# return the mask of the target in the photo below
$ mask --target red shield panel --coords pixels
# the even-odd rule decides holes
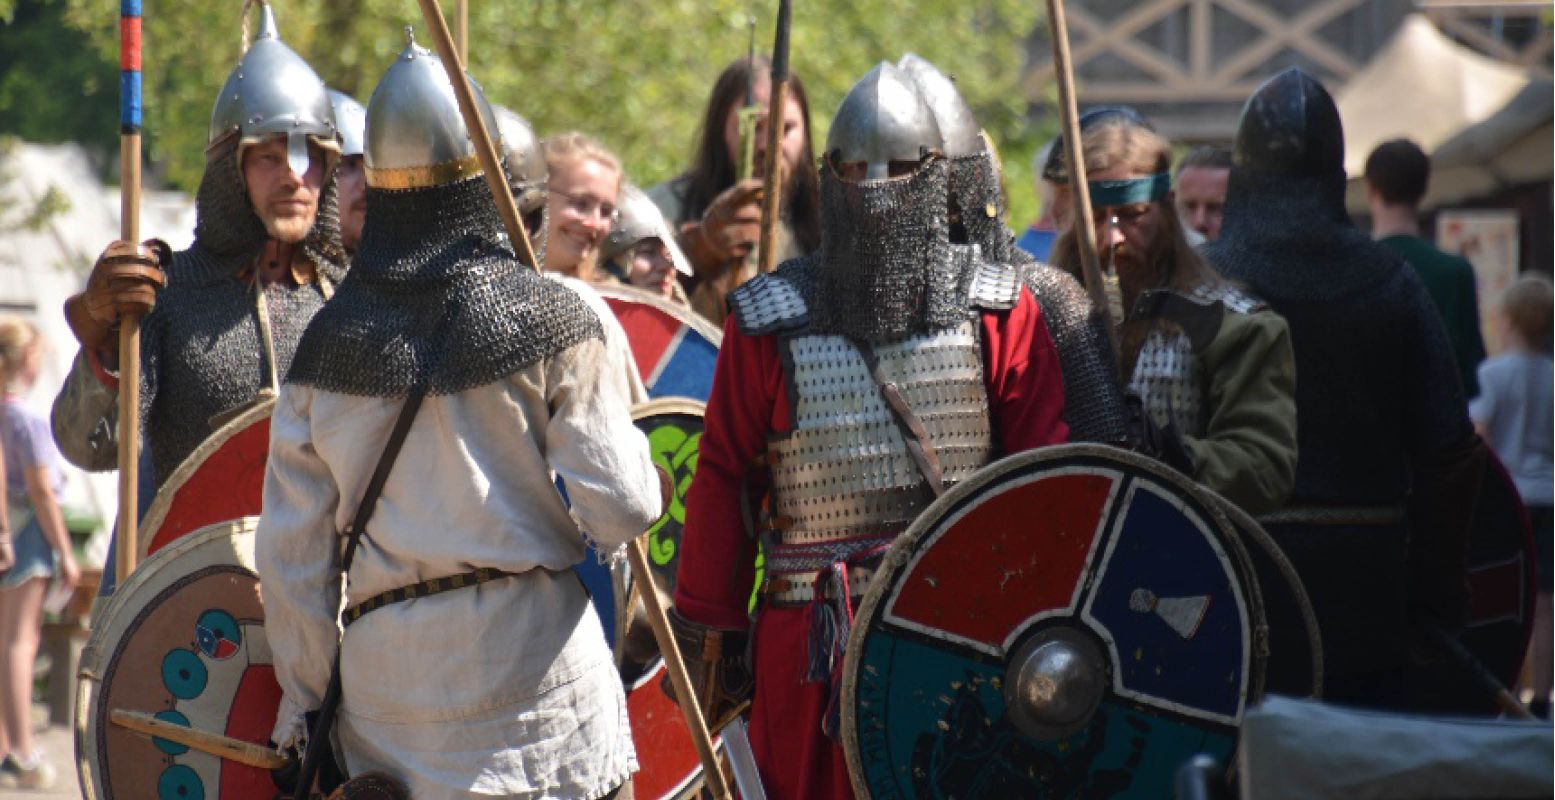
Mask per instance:
[[[186,534],[212,524],[260,514],[270,432],[270,419],[274,401],[268,400],[247,410],[214,432],[186,459],[162,485],[139,526],[139,560],[144,559]]]

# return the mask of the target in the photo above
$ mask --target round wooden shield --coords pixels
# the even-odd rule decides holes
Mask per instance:
[[[1012,456],[987,467],[931,504],[890,549],[854,621],[843,672],[842,709],[843,742],[854,787],[860,797],[1065,798],[1170,796],[1177,767],[1196,754],[1207,753],[1228,764],[1245,705],[1260,694],[1263,659],[1255,634],[1264,624],[1257,584],[1236,531],[1210,498],[1184,477],[1142,456],[1099,445],[1064,445]]]
[[[278,792],[267,772],[126,730],[108,721],[113,710],[146,712],[168,722],[264,745],[273,728],[281,695],[263,626],[264,618],[253,554],[255,517],[215,524],[182,537],[143,562],[94,617],[93,633],[82,655],[76,718],[77,763],[84,795],[89,800],[271,800]]]
[[[661,660],[656,660],[641,676],[627,687],[627,706],[633,740],[640,766],[633,779],[635,796],[644,800],[685,800],[694,796],[702,786],[702,767],[680,707],[661,690],[660,682],[665,679],[666,672]],[[722,751],[722,738],[715,736],[713,742],[715,750]]]
[[[186,534],[212,524],[260,514],[269,443],[270,419],[275,400],[269,399],[249,408],[217,430],[194,450],[162,485],[139,525],[139,560],[144,559]]]
[[[705,402],[710,394],[717,352],[722,340],[721,331],[689,309],[630,286],[602,286],[597,289],[613,311],[628,336],[638,370],[651,398],[679,397]]]
[[[1469,625],[1457,637],[1469,651],[1506,686],[1516,685],[1532,634],[1534,604],[1538,588],[1536,558],[1530,524],[1514,482],[1496,457],[1489,453],[1475,502],[1468,548],[1470,605]],[[1438,659],[1410,665],[1415,696],[1431,698],[1430,710],[1437,713],[1494,714],[1500,711],[1492,695],[1480,688],[1465,666],[1449,659]]]
[[[1315,613],[1305,587],[1294,566],[1275,540],[1253,517],[1222,497],[1206,490],[1235,528],[1248,554],[1256,576],[1268,630],[1268,657],[1265,664],[1264,690],[1270,694],[1321,697],[1323,684],[1323,655],[1322,640]]]

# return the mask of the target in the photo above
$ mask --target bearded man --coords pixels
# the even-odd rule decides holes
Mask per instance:
[[[749,734],[769,798],[852,797],[837,730],[836,702],[847,627],[826,624],[850,618],[884,552],[932,498],[999,456],[1065,440],[1063,387],[1052,340],[1018,266],[984,261],[975,248],[952,246],[948,216],[949,168],[936,118],[904,71],[884,62],[852,87],[831,124],[821,176],[822,248],[754,279],[732,293],[696,474],[689,496],[672,619],[709,719],[720,720],[748,693],[752,702]],[[756,535],[765,541],[765,577],[753,627],[748,613]],[[743,520],[768,489],[771,502],[750,531]]]
[[[258,38],[236,66],[218,96],[211,122],[206,168],[196,198],[197,225],[193,245],[175,254],[164,242],[111,243],[94,266],[85,291],[68,299],[64,311],[81,348],[52,411],[55,440],[69,461],[87,470],[113,470],[117,457],[117,328],[122,315],[144,312],[141,324],[141,413],[155,486],[160,486],[208,435],[256,400],[274,396],[279,376],[287,373],[300,334],[345,273],[333,175],[339,149],[337,126],[326,88],[310,67],[279,39],[271,6],[264,5]]]

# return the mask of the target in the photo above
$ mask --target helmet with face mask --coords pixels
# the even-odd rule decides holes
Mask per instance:
[[[618,200],[619,215],[601,247],[601,257],[614,262],[628,272],[632,249],[642,241],[655,238],[663,242],[677,271],[688,278],[693,274],[689,261],[679,246],[672,231],[658,207],[646,193],[633,184],[622,184]]]
[[[548,167],[544,155],[542,143],[527,120],[505,107],[498,105],[493,108],[502,143],[510,185],[521,217],[530,235],[537,259],[544,265],[549,231],[548,186]]]

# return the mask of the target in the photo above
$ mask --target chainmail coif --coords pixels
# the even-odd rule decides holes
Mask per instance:
[[[263,224],[253,210],[242,182],[237,146],[212,153],[197,194],[196,238],[189,249],[175,253],[166,288],[159,295],[156,309],[143,320],[141,338],[142,379],[141,414],[158,486],[215,430],[222,417],[254,400],[273,380],[258,322],[254,285],[237,280],[239,272],[252,265],[269,239]],[[297,285],[279,281],[264,288],[275,354],[274,375],[285,375],[303,330],[325,301],[320,282]],[[345,271],[335,203],[335,182],[331,174],[321,195],[318,217],[302,247],[322,278],[337,282]]]
[[[857,182],[838,179],[830,169],[822,169],[821,200],[824,222],[821,249],[814,263],[812,317],[817,332],[834,333],[870,342],[892,341],[914,334],[952,327],[968,318],[967,292],[970,279],[962,259],[953,258],[949,235],[947,202],[948,163],[936,156],[909,177]]]
[[[393,397],[419,386],[432,394],[450,394],[495,381],[589,338],[603,336],[600,321],[578,295],[560,283],[542,277],[516,259],[482,176],[476,176],[443,187],[403,190],[368,189],[366,223],[350,273],[304,334],[286,381],[351,395]]]

